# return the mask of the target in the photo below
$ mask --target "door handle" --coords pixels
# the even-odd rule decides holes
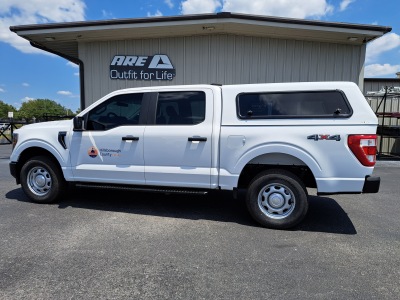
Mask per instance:
[[[207,138],[205,137],[188,137],[188,141],[191,142],[206,142],[207,140]]]
[[[139,137],[130,136],[129,136],[122,137],[122,140],[125,141],[138,141],[139,139]]]

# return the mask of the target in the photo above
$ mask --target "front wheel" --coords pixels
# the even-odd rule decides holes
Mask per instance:
[[[267,228],[280,229],[285,229],[290,228],[298,224],[306,215],[308,208],[308,201],[305,187],[299,178],[292,173],[282,170],[272,170],[259,174],[251,183],[247,193],[246,202],[249,212],[256,221]]]
[[[20,176],[22,188],[27,196],[33,201],[39,203],[51,203],[56,201],[60,196],[64,194],[66,187],[66,183],[57,164],[47,157],[45,156],[37,156],[30,159],[22,166]]]

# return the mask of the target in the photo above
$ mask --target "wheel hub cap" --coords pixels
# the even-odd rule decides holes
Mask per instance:
[[[258,198],[258,205],[261,211],[268,217],[274,219],[282,219],[288,217],[293,211],[295,207],[295,198],[294,194],[286,185],[279,183],[271,183],[261,189]]]
[[[39,196],[44,196],[50,192],[52,185],[52,179],[50,174],[49,171],[42,167],[34,167],[28,172],[27,181],[28,188],[36,195]]]
[[[268,201],[270,205],[274,208],[279,208],[283,206],[284,204],[285,199],[284,198],[281,194],[275,193],[273,193],[273,194],[269,196],[269,200]]]
[[[43,175],[39,174],[37,177],[36,175],[35,182],[38,187],[43,187],[45,185],[46,181],[45,177]]]

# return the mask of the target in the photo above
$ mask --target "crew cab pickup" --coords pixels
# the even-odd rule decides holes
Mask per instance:
[[[25,126],[14,133],[14,148],[10,160],[10,171],[27,195],[35,202],[50,203],[64,195],[69,183],[93,188],[117,188],[175,193],[206,193],[211,190],[246,190],[246,203],[250,214],[257,222],[266,227],[279,229],[293,227],[303,219],[308,209],[307,187],[317,188],[317,194],[356,193],[375,193],[379,191],[380,177],[371,177],[376,159],[376,139],[377,119],[357,86],[349,82],[311,82],[303,83],[250,84],[246,85],[198,85],[134,88],[115,91],[92,104],[72,120],[39,123]]]

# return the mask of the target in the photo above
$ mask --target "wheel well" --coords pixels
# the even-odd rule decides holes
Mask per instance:
[[[251,182],[259,173],[272,169],[280,169],[288,171],[294,174],[301,179],[306,187],[315,188],[316,184],[315,178],[310,168],[304,165],[288,165],[256,164],[252,164],[248,163],[244,168],[240,174],[238,184],[238,188],[247,188]]]
[[[16,176],[17,184],[20,184],[20,172],[22,167],[25,163],[27,161],[31,158],[37,156],[45,156],[52,160],[56,163],[57,167],[59,164],[57,160],[53,154],[47,150],[44,149],[39,147],[33,147],[31,148],[26,149],[20,154],[17,165],[17,170]]]

